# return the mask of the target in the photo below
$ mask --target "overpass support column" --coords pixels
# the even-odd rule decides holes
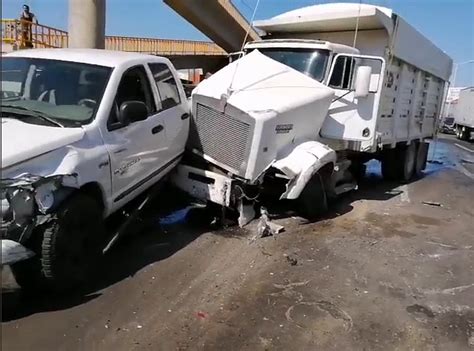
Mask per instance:
[[[96,48],[103,49],[105,46],[105,31],[106,9],[106,0],[69,0],[69,16],[68,23],[69,41],[68,46],[72,48]]]

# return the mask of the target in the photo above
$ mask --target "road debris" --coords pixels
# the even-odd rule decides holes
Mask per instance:
[[[443,207],[443,205],[441,203],[432,201],[422,201],[422,204],[430,206],[439,207]]]
[[[257,232],[258,236],[262,238],[270,236],[273,236],[280,233],[284,231],[284,227],[280,225],[274,223],[269,219],[267,210],[263,208],[261,210],[261,216],[260,221],[258,225]]]
[[[426,161],[429,163],[438,165],[442,165],[443,163],[442,161],[436,160],[428,160],[430,161]]]
[[[206,319],[208,316],[209,315],[205,312],[199,311],[197,313],[197,317],[200,319]]]
[[[291,266],[296,266],[298,264],[298,260],[296,258],[289,256],[291,255],[284,254],[284,256],[288,262],[289,262]]]

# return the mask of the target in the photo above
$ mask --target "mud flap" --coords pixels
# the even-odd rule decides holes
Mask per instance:
[[[294,148],[288,156],[274,162],[272,166],[285,174],[290,180],[287,185],[287,190],[281,195],[280,199],[297,199],[307,184],[315,173],[324,166],[331,163],[335,165],[337,156],[334,150],[323,144],[316,141],[310,141],[301,144]]]

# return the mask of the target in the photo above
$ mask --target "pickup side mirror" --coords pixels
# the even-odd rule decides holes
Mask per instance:
[[[138,101],[127,101],[122,103],[120,107],[118,118],[119,122],[124,126],[134,122],[145,120],[148,116],[149,112],[147,107],[144,102]]]
[[[359,66],[357,69],[354,85],[354,96],[357,98],[365,97],[369,96],[372,71],[372,68],[369,66]]]

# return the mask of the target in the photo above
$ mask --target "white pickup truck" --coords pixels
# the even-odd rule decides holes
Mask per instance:
[[[154,56],[99,50],[48,49],[19,51],[2,57],[2,94],[1,99],[2,135],[2,171],[1,187],[2,219],[2,265],[9,264],[19,284],[24,287],[43,287],[55,289],[79,284],[87,278],[104,248],[103,220],[156,183],[179,162],[184,151],[189,129],[189,105],[177,73],[168,59]]]

